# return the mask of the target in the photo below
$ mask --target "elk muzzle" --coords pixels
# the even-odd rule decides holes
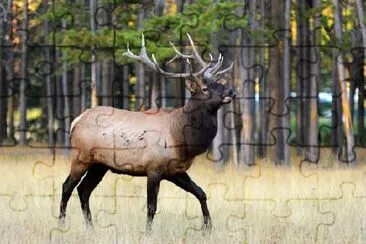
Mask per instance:
[[[234,89],[228,89],[223,93],[222,98],[223,98],[222,103],[227,104],[231,102],[233,98],[234,100],[236,96],[236,93]]]

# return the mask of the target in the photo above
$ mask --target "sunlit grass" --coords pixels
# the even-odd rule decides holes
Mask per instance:
[[[200,230],[202,223],[200,204],[192,196],[168,182],[162,182],[160,190],[158,208],[151,236],[144,236],[146,216],[146,178],[123,176],[108,173],[92,195],[91,206],[95,228],[94,233],[86,232],[76,190],[69,202],[65,229],[58,229],[57,218],[62,184],[69,172],[69,163],[62,150],[53,155],[49,149],[26,149],[2,148],[0,156],[1,181],[0,188],[0,234],[2,243],[42,243],[46,242],[93,243],[247,243],[364,243],[366,239],[366,186],[365,167],[366,155],[365,150],[358,149],[358,166],[351,166],[337,161],[337,157],[327,150],[322,150],[319,165],[305,163],[301,164],[302,158],[294,155],[291,160],[291,167],[275,166],[264,160],[258,160],[257,165],[250,167],[239,167],[229,164],[223,168],[215,166],[203,155],[196,160],[189,172],[193,180],[206,191],[214,226],[211,234],[205,234]]]

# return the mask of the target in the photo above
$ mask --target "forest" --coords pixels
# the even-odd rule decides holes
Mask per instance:
[[[319,162],[323,148],[329,148],[342,162],[351,163],[358,161],[354,148],[366,146],[365,129],[366,26],[365,2],[361,0],[234,0],[230,1],[208,0],[74,0],[2,0],[0,4],[0,147],[25,146],[39,148],[70,148],[70,123],[87,108],[104,105],[136,111],[144,111],[150,108],[173,108],[182,106],[190,96],[182,79],[169,79],[126,57],[127,45],[135,53],[140,52],[142,32],[145,37],[148,56],[154,55],[162,68],[171,72],[184,72],[188,67],[184,60],[167,63],[175,54],[170,42],[183,53],[190,53],[190,48],[186,33],[190,33],[203,59],[210,60],[210,53],[216,59],[220,52],[224,58],[223,68],[233,63],[233,70],[226,76],[227,84],[236,89],[238,95],[232,103],[221,108],[218,113],[218,132],[207,155],[210,160],[221,165],[231,162],[238,165],[254,165],[258,159],[267,158],[274,164],[290,165],[292,155],[299,155],[309,162]]]

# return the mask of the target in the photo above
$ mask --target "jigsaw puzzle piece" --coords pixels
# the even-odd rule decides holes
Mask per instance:
[[[49,155],[47,150],[41,151],[33,151],[32,149],[28,148],[9,150],[6,148],[1,148],[2,153],[1,160],[3,162],[0,166],[2,172],[8,172],[4,175],[5,179],[5,183],[0,186],[0,195],[7,196],[9,201],[8,206],[15,211],[21,211],[28,208],[26,198],[32,196],[49,196],[53,194],[54,180],[53,178],[39,179],[34,175],[34,167],[29,161],[30,159],[36,161],[42,161],[44,160],[52,162],[52,155]],[[20,181],[19,179],[25,179]]]
[[[49,234],[48,230],[49,224],[54,219],[50,216],[52,204],[52,196],[37,196],[33,195],[25,196],[23,199],[26,205],[22,206],[24,208],[20,210],[18,203],[14,203],[16,206],[9,205],[9,198],[2,195],[0,197],[0,204],[4,207],[0,219],[0,229],[1,241],[5,243],[14,243],[27,242],[31,240],[39,242],[48,242]],[[29,181],[23,177],[23,181],[27,182]]]
[[[245,177],[243,184],[244,195],[246,200],[265,200],[270,199],[276,202],[276,208],[274,211],[277,216],[284,216],[288,215],[289,210],[286,202],[291,199],[295,199],[314,198],[318,197],[318,179],[315,174],[307,177],[304,177],[299,168],[294,167],[278,169],[276,165],[262,165],[260,172],[260,177],[255,178],[251,177]]]
[[[364,215],[366,211],[366,197],[359,197],[355,196],[356,185],[350,182],[340,184],[340,193],[337,197],[331,198],[323,198],[320,202],[320,211],[329,211],[333,212],[335,216],[335,220],[333,225],[319,228],[319,238],[320,242],[326,242],[329,240],[329,236],[333,235],[337,235],[336,243],[366,243],[366,223]]]
[[[235,232],[244,232],[249,243],[286,243],[297,242],[301,243],[310,242],[315,243],[317,242],[319,226],[328,225],[332,225],[334,216],[328,212],[323,213],[319,211],[319,204],[317,200],[289,200],[288,205],[290,212],[285,216],[275,216],[274,213],[276,202],[270,199],[266,200],[243,200],[243,204],[245,208],[244,212],[229,217],[227,222],[228,231]]]
[[[330,152],[325,152],[322,157],[323,158],[318,164],[304,163],[301,166],[300,170],[302,175],[309,177],[309,176],[317,178],[317,193],[320,198],[333,198],[339,195],[339,186],[347,182],[351,182],[356,185],[354,192],[356,196],[360,197],[362,196],[366,196],[365,177],[366,167],[363,165],[358,165],[354,167],[350,167],[349,165],[342,162],[337,161],[338,156],[333,154]],[[365,154],[365,150],[361,148],[357,149],[357,155],[361,156]]]
[[[57,219],[59,215],[59,209],[62,193],[62,185],[68,175],[70,171],[70,163],[69,157],[62,148],[58,149],[54,149],[54,154],[53,159],[48,161],[44,160],[37,161],[33,166],[33,174],[36,179],[40,181],[48,180],[52,180],[52,195],[53,199],[52,208],[52,216]],[[103,197],[108,199],[116,196],[117,182],[122,179],[129,180],[127,176],[123,177],[112,173],[107,173],[101,182],[93,193],[91,197],[91,203],[93,203],[95,197],[103,198]],[[76,201],[79,205],[79,199],[78,194],[76,188],[72,195],[72,201]],[[76,147],[70,150],[75,150],[77,154],[79,151]],[[97,209],[93,209],[92,214],[95,214]],[[82,215],[80,209],[80,217]]]
[[[96,223],[97,215],[95,210],[102,208],[107,209],[114,209],[115,201],[114,197],[100,196],[92,196],[90,203],[90,207],[92,211],[94,222],[94,229],[92,232],[88,231],[84,221],[83,215],[80,206],[79,197],[74,195],[70,199],[68,206],[67,212],[66,223],[64,228],[59,228],[57,219],[54,217],[54,224],[49,224],[49,226],[44,228],[48,230],[48,237],[50,242],[83,242],[86,240],[92,243],[109,242],[117,243],[119,242],[117,234],[114,229],[102,228]]]
[[[142,178],[134,178],[132,182],[123,182],[121,193],[116,195],[116,205],[111,209],[107,210],[102,208],[98,211],[96,220],[98,225],[100,228],[115,229],[118,234],[118,239],[128,240],[130,241],[142,239],[145,233],[146,215],[146,187],[143,187],[144,193],[139,195],[138,192],[128,192],[128,189],[140,189],[141,187],[146,185],[146,180]],[[168,240],[175,237],[174,233],[179,231],[183,232],[184,228],[184,225],[180,224],[184,218],[183,214],[185,209],[184,198],[180,198],[183,193],[181,192],[175,194],[177,188],[174,184],[162,182],[158,202],[158,210],[154,219],[154,223],[152,235],[159,232],[159,239],[161,232],[165,233],[163,239]],[[170,226],[177,226],[173,234],[169,227]],[[129,224],[121,224],[122,221]]]
[[[188,226],[184,233],[185,240],[210,241],[228,242],[232,243],[247,242],[245,232],[227,233],[227,219],[233,215],[244,212],[245,208],[244,199],[230,181],[226,183],[215,183],[214,182],[207,185],[209,186],[203,186],[207,193],[207,199],[208,208],[210,211],[213,222],[213,228],[211,233],[207,236],[202,234],[203,231],[202,226],[202,215],[199,202],[193,196],[189,195],[187,199],[186,214],[185,214],[188,221]]]

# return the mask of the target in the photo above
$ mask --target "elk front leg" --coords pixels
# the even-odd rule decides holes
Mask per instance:
[[[165,178],[169,181],[173,183],[179,187],[192,194],[200,201],[202,211],[204,220],[204,228],[209,231],[212,227],[212,222],[209,211],[207,205],[207,198],[205,192],[198,186],[193,182],[187,173],[182,173],[184,174],[179,174]]]
[[[146,230],[147,234],[151,234],[151,228],[153,220],[157,207],[157,199],[160,185],[161,177],[160,175],[155,173],[150,173],[152,174],[148,174],[147,181],[147,219]]]

